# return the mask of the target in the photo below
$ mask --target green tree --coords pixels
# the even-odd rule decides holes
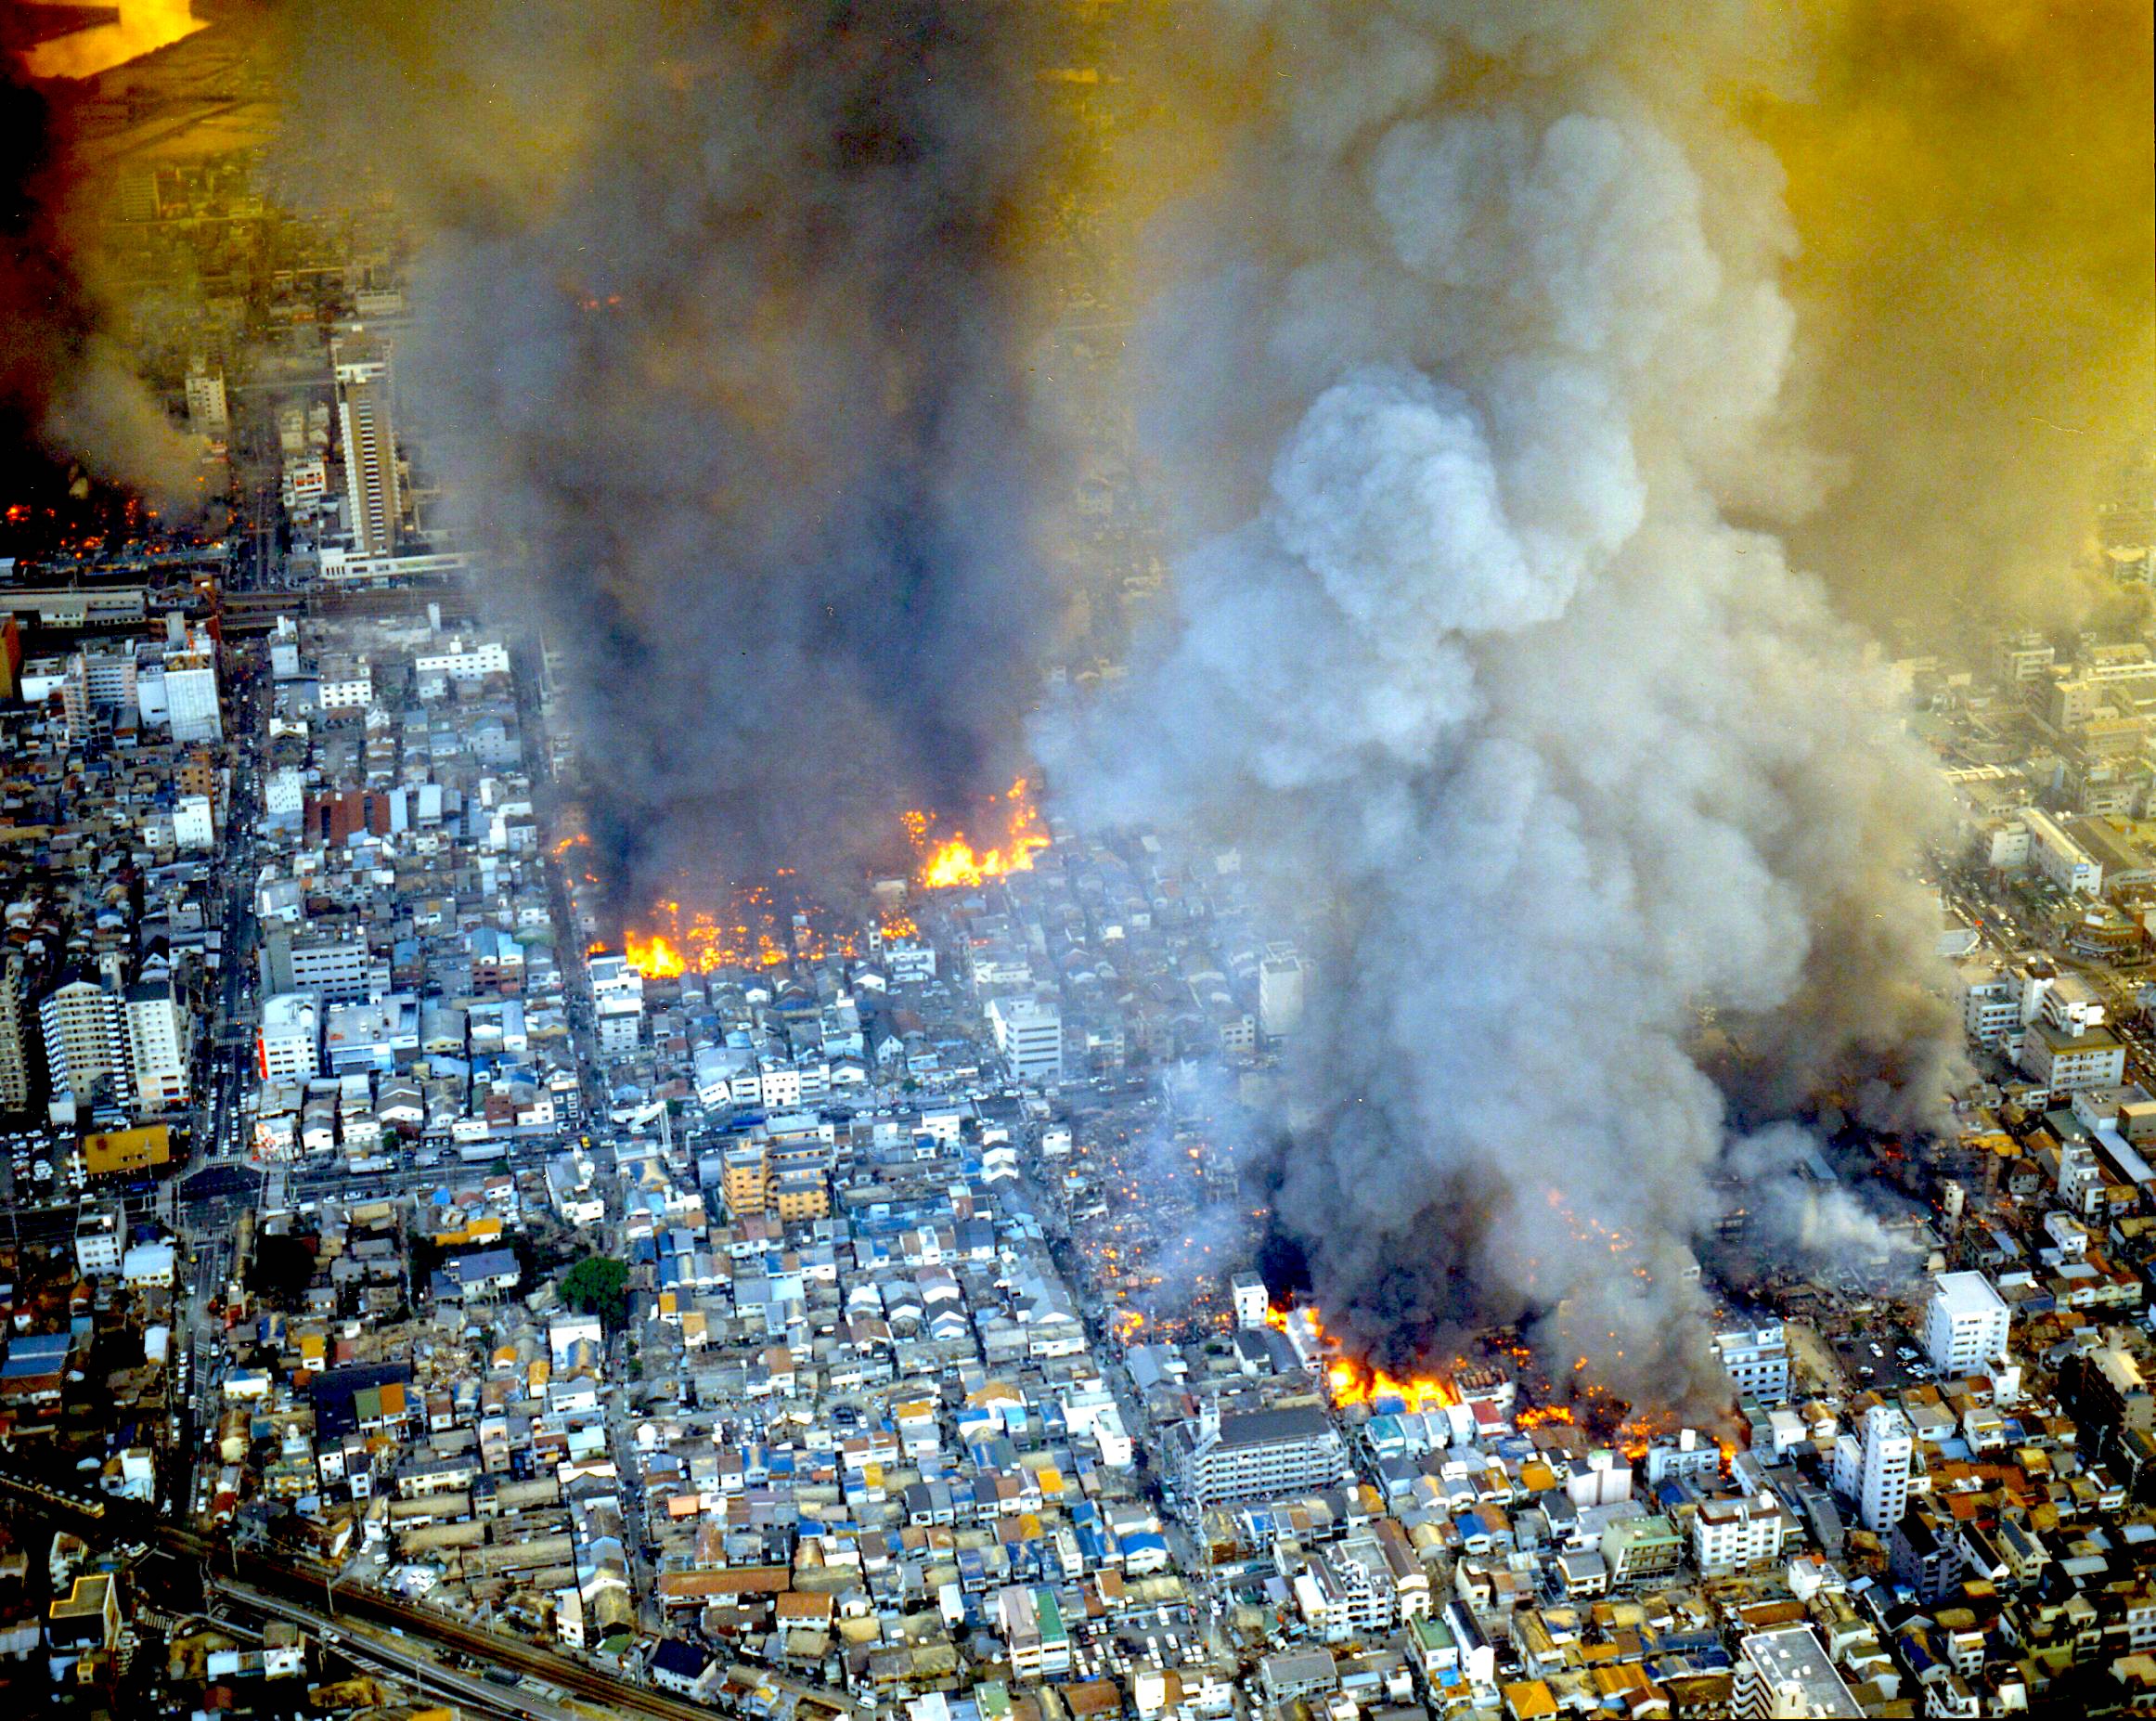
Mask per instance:
[[[628,1267],[619,1259],[596,1255],[583,1258],[571,1267],[561,1282],[561,1293],[567,1305],[580,1313],[598,1314],[609,1328],[620,1328],[626,1318]]]

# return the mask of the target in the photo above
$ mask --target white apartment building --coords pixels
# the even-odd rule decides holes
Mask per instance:
[[[189,424],[198,433],[213,436],[224,435],[228,428],[228,408],[226,382],[222,371],[205,369],[190,369],[185,380],[185,397]]]
[[[1305,965],[1291,945],[1270,945],[1259,967],[1259,1027],[1265,1035],[1275,1038],[1294,1033],[1301,1021],[1304,1006]]]
[[[304,794],[303,773],[295,767],[282,767],[269,773],[264,781],[264,801],[265,815],[276,820],[297,820],[303,810]]]
[[[642,975],[621,954],[599,954],[589,958],[587,970],[589,984],[596,1003],[603,1008],[611,1003],[625,1003],[639,1013],[642,1006]]]
[[[2040,1020],[2072,1035],[2106,1025],[2109,1014],[2103,996],[2086,977],[2074,972],[2059,972],[2046,966],[2029,969],[2023,981],[2022,1015],[2024,1021]]]
[[[162,1110],[185,1104],[188,1098],[190,1061],[186,1014],[168,982],[137,985],[128,989],[123,1001],[123,1017],[135,1105],[141,1110]]]
[[[452,637],[445,651],[416,654],[413,661],[416,673],[423,675],[439,673],[453,681],[475,681],[491,675],[508,675],[510,666],[506,645],[498,641],[481,641],[469,646],[459,638]]]
[[[1770,1495],[1748,1498],[1709,1500],[1701,1504],[1693,1516],[1692,1550],[1695,1563],[1703,1575],[1723,1575],[1777,1561],[1791,1524],[1787,1512]]]
[[[1222,1417],[1216,1401],[1207,1400],[1194,1430],[1186,1424],[1179,1470],[1181,1489],[1192,1499],[1206,1505],[1276,1499],[1334,1486],[1346,1472],[1346,1454],[1338,1434],[1324,1413],[1312,1407],[1276,1408]]]
[[[2023,683],[2041,680],[2056,661],[2056,648],[2039,633],[2031,632],[2003,639],[1995,648],[1995,671],[2000,679],[2012,683]]]
[[[78,1271],[87,1277],[119,1274],[123,1261],[126,1232],[123,1210],[117,1206],[86,1208],[77,1220],[74,1241]]]
[[[1716,1334],[1711,1341],[1719,1361],[1740,1396],[1749,1395],[1767,1406],[1786,1403],[1789,1394],[1789,1360],[1785,1329],[1778,1324],[1771,1326]]]
[[[1936,1282],[1927,1313],[1924,1341],[1930,1358],[1943,1378],[1958,1378],[1982,1370],[2007,1352],[2011,1312],[1989,1279],[1980,1272],[1958,1272],[1942,1275]]]
[[[2022,1026],[2020,985],[2014,973],[1982,964],[1965,964],[1957,977],[1963,1026],[1969,1042],[1988,1049],[1998,1050],[2018,1036]]]
[[[264,1080],[309,1080],[319,1071],[319,1014],[316,1000],[310,995],[296,992],[274,995],[264,1002],[258,1036],[258,1072]]]
[[[113,993],[89,979],[76,979],[58,988],[39,1003],[39,1020],[55,1097],[64,1093],[86,1099],[101,1078],[123,1084],[128,1077],[125,1033],[120,1001]]]
[[[208,796],[201,795],[179,796],[174,804],[172,815],[174,847],[183,851],[200,851],[213,848],[217,840],[212,803]]]
[[[2057,1093],[2068,1093],[2090,1088],[2114,1086],[2124,1078],[2124,1045],[2109,1029],[2099,1027],[2078,1031],[2059,1028],[2044,1019],[2030,1025],[2022,1047],[2020,1066],[2033,1080]]]
[[[789,1108],[801,1104],[802,1085],[799,1072],[792,1066],[781,1061],[766,1059],[759,1062],[761,1104],[776,1108]]]
[[[1013,1079],[1023,1083],[1054,1083],[1063,1080],[1063,1034],[1060,1009],[1052,1003],[1028,997],[991,999],[987,1012],[997,1047]]]
[[[1868,1409],[1859,1432],[1841,1434],[1834,1451],[1834,1488],[1856,1500],[1864,1527],[1882,1535],[1891,1531],[1905,1513],[1914,1448],[1913,1433],[1904,1414],[1893,1406],[1879,1404]]]
[[[329,658],[321,664],[317,681],[319,705],[324,711],[362,711],[372,704],[373,687],[370,662],[364,656]]]
[[[1811,1625],[1792,1624],[1744,1637],[1738,1648],[1732,1697],[1734,1714],[1747,1721],[1813,1721],[1816,1718],[1854,1716],[1865,1713]]]

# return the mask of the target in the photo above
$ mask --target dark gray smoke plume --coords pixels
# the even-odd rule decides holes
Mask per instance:
[[[1046,455],[1027,423],[1017,254],[1039,157],[1025,8],[962,0],[858,0],[787,6],[562,4],[426,10],[363,6],[312,13],[314,113],[343,117],[353,161],[386,167],[421,226],[422,333],[397,358],[424,446],[486,534],[526,565],[576,680],[599,827],[633,910],[655,875],[789,864],[841,880],[896,838],[900,808],[957,809],[1017,774],[1048,602],[1023,528]]]
[[[1727,524],[1730,498],[1808,490],[1816,473],[1766,449],[1794,330],[1775,278],[1789,240],[1773,159],[1717,109],[1718,73],[1755,39],[1735,7],[1601,6],[1413,2],[1352,7],[1283,2],[1184,8],[1192,65],[1232,66],[1223,179],[1174,216],[1162,257],[1181,261],[1149,360],[1158,463],[1200,540],[1180,561],[1172,615],[1118,697],[1047,735],[1051,766],[1101,812],[1204,820],[1326,927],[1301,1076],[1322,1120],[1283,1151],[1273,1203],[1331,1325],[1379,1352],[1442,1354],[1465,1323],[1518,1319],[1605,1387],[1667,1404],[1716,1396],[1687,1243],[1716,1210],[1708,1184],[1733,1145],[1729,1080],[1760,1104],[1793,1106],[1836,1091],[1881,1118],[1921,1118],[1947,1080],[1948,1022],[1931,996],[1930,909],[1904,875],[1931,793],[1854,635],[1773,540]],[[1700,1052],[1707,1010],[1737,1050],[1722,1075]],[[1785,1176],[1787,1156],[1748,1154],[1738,1169]]]
[[[21,79],[4,54],[0,54],[0,448],[32,445],[55,458],[79,460],[93,476],[141,490],[154,504],[168,506],[188,499],[195,452],[136,372],[133,360],[112,332],[110,310],[94,281],[86,252],[91,226],[81,205],[83,188],[69,149],[68,84],[41,87]]]

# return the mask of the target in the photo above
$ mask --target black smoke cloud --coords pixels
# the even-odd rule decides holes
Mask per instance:
[[[77,460],[92,476],[139,490],[156,504],[169,505],[187,495],[194,461],[188,440],[172,424],[113,332],[110,310],[97,285],[85,240],[91,227],[82,202],[84,189],[70,150],[70,85],[41,86],[22,77],[6,55],[0,55],[0,446],[16,460]]]
[[[506,589],[536,602],[570,662],[600,835],[631,910],[664,879],[788,865],[842,882],[895,838],[900,808],[958,809],[1017,773],[1049,601],[1025,527],[1049,457],[1027,415],[1021,257],[1027,196],[1040,164],[1026,7],[905,0],[788,6],[526,6],[332,8],[306,19],[307,119],[339,126],[338,159],[376,163],[420,226],[420,331],[397,354],[400,396],[460,507],[532,579]]]
[[[1045,731],[1052,774],[1103,814],[1198,821],[1317,922],[1317,977],[1297,1064],[1313,1123],[1275,1156],[1272,1210],[1332,1326],[1392,1361],[1449,1352],[1466,1327],[1519,1321],[1565,1365],[1628,1398],[1672,1405],[1720,1399],[1690,1240],[1719,1211],[1714,1180],[1733,1175],[1773,1209],[1793,1157],[1747,1148],[1748,1129],[1840,1090],[1883,1120],[1925,1121],[1955,1077],[1955,1026],[1932,991],[1934,906],[1907,877],[1935,793],[1853,631],[1772,538],[1732,524],[1736,503],[1816,493],[1819,464],[1779,446],[1777,413],[1797,328],[1777,280],[1794,243],[1773,157],[1729,117],[1724,96],[1758,77],[1770,37],[1740,6],[1382,4],[1350,8],[1285,1],[1183,9],[1163,49],[1186,88],[1215,79],[1223,172],[1166,217],[1148,379],[1153,459],[1187,533],[1167,615],[1121,691]]]

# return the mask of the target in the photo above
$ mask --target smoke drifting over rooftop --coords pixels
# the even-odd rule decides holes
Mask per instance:
[[[422,337],[398,358],[420,438],[493,536],[520,549],[570,663],[598,799],[594,824],[631,897],[679,867],[823,869],[825,882],[855,878],[865,852],[897,839],[899,808],[960,806],[1017,774],[1047,603],[1025,536],[1027,493],[1049,459],[1027,424],[1017,256],[1023,198],[1039,161],[1021,7],[907,0],[802,6],[542,6],[349,8],[342,20],[309,15],[315,103],[342,117],[352,158],[390,167],[422,226]]]
[[[1788,1106],[1835,1090],[1889,1118],[1919,1115],[1942,1090],[1947,1021],[1927,995],[1930,911],[1900,874],[1922,827],[1929,773],[1893,737],[1858,639],[1773,539],[1728,524],[1729,499],[1811,491],[1817,468],[1769,451],[1795,320],[1775,282],[1793,241],[1774,158],[1724,115],[1723,97],[1762,73],[1743,16],[1706,6],[1674,31],[1664,8],[1290,3],[1179,11],[1192,88],[1224,65],[1222,173],[1174,214],[1162,255],[1183,259],[1149,358],[1160,461],[1194,523],[1170,618],[1121,696],[1050,734],[1051,759],[1099,810],[1201,819],[1320,912],[1328,942],[1302,1074],[1316,1113],[1274,1167],[1276,1222],[1304,1255],[1329,1325],[1394,1358],[1434,1353],[1467,1321],[1520,1319],[1607,1387],[1663,1403],[1714,1396],[1686,1249],[1722,1170],[1778,1173],[1789,1157],[1739,1147],[1730,1100],[1700,1051],[1705,1008],[1736,1039],[1747,1093]]]

